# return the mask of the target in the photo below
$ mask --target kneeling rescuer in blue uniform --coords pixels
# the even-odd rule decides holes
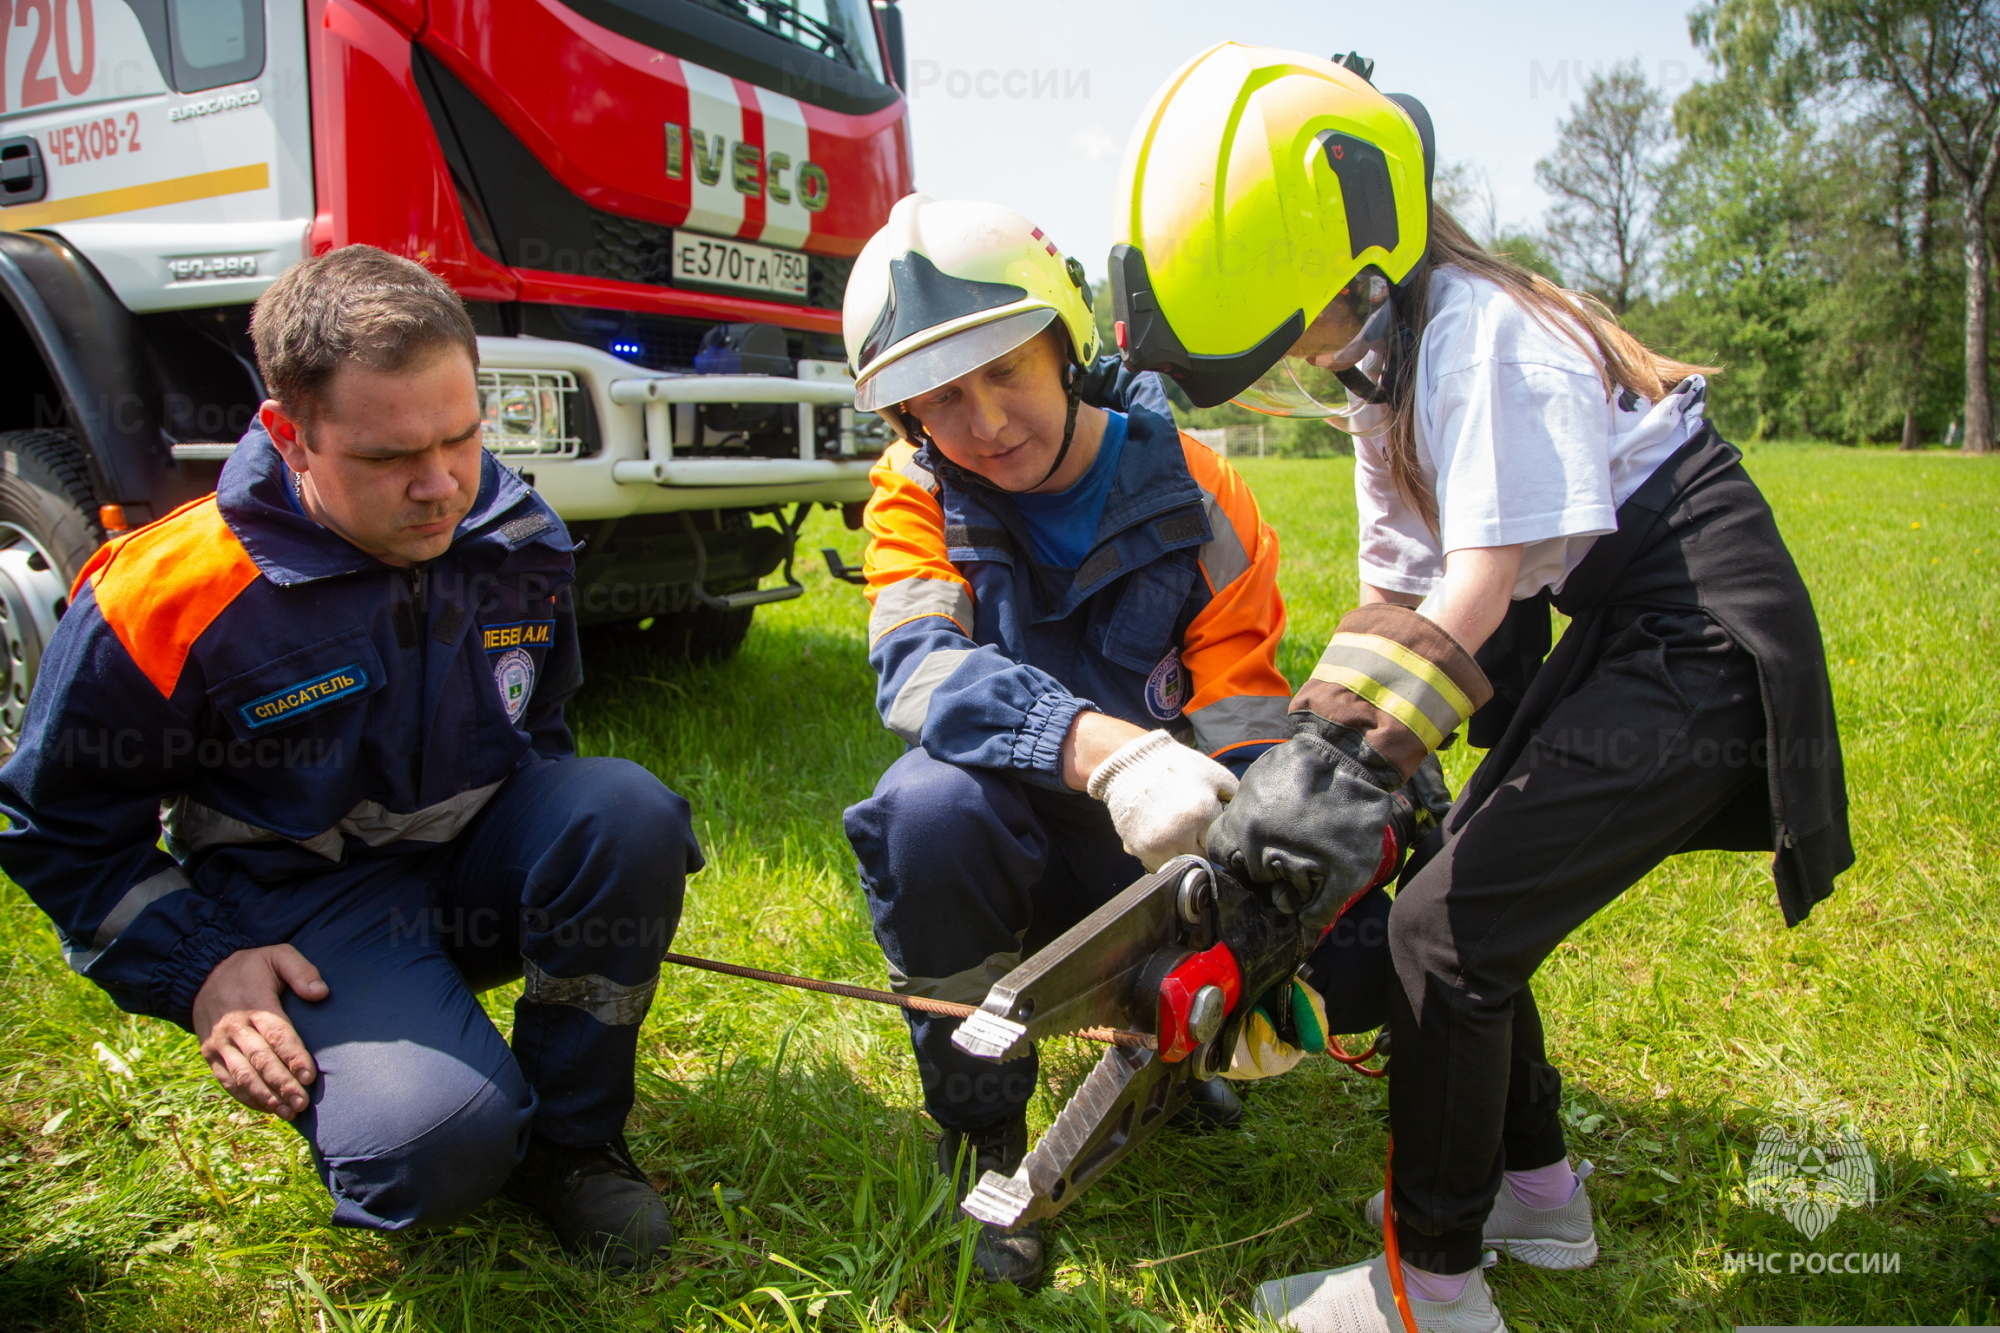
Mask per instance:
[[[1081,268],[1027,219],[995,204],[908,196],[858,259],[845,296],[845,329],[861,408],[878,411],[900,436],[876,464],[867,512],[870,656],[883,723],[910,747],[844,819],[896,990],[971,1004],[1027,955],[1174,855],[1201,851],[1203,833],[1236,787],[1236,771],[1284,737],[1289,686],[1274,662],[1285,619],[1276,581],[1278,546],[1247,487],[1219,456],[1176,430],[1159,380],[1102,362]],[[993,1066],[951,1046],[955,1022],[912,1012],[911,1035],[928,1111],[941,1128],[940,1165],[964,1192],[987,1169],[1011,1175],[1025,1154],[1034,1057]],[[973,1247],[980,1276],[1032,1288],[1045,1274],[1039,1221],[1014,1230],[984,1226]],[[1226,1124],[1237,1112],[1232,1094],[1209,1083],[1195,1119]]]
[[[624,1268],[657,1259],[673,1239],[668,1212],[625,1146],[637,1036],[680,914],[685,875],[701,867],[687,803],[629,761],[577,757],[563,711],[582,674],[569,593],[572,542],[556,514],[482,447],[475,330],[454,292],[418,265],[354,245],[295,265],[257,303],[251,327],[269,399],[222,471],[216,493],[103,547],[84,569],[40,671],[19,750],[0,772],[0,865],[52,917],[72,966],[128,1009],[192,1030],[217,1080],[245,1105],[280,1116],[304,1134],[340,1225],[385,1230],[452,1222],[503,1190],[542,1213],[566,1245]],[[509,1049],[474,992],[526,975]]]

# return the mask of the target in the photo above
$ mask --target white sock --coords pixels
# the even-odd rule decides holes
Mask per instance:
[[[1566,1159],[1544,1167],[1527,1171],[1505,1171],[1505,1183],[1517,1200],[1527,1207],[1544,1210],[1563,1207],[1572,1199],[1580,1182]]]
[[[1406,1262],[1401,1263],[1407,1295],[1415,1298],[1435,1302],[1448,1302],[1456,1300],[1463,1292],[1473,1271],[1456,1274],[1435,1274],[1412,1266]]]

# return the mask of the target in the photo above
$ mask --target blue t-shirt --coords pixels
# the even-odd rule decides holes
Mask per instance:
[[[1125,414],[1109,411],[1098,453],[1088,471],[1067,490],[1038,494],[1015,493],[1011,497],[1028,528],[1038,561],[1061,568],[1078,568],[1092,547],[1106,499],[1117,474],[1128,422]]]

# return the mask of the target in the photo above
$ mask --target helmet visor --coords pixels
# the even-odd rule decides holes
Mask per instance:
[[[1317,366],[1304,357],[1286,356],[1248,388],[1230,401],[1255,412],[1276,417],[1322,419],[1352,433],[1356,416],[1376,405],[1350,392],[1334,371]]]
[[[1045,306],[1018,312],[953,334],[894,359],[856,385],[855,400],[858,410],[879,410],[924,394],[969,373],[1024,344],[1056,320],[1057,311]]]
[[[1291,418],[1331,418],[1342,414],[1346,408],[1346,390],[1335,378],[1299,358],[1286,355],[1247,389],[1231,400],[1235,404],[1266,415]]]
[[[1323,419],[1352,433],[1355,417],[1377,404],[1349,389],[1347,381],[1357,379],[1350,369],[1383,352],[1393,316],[1385,280],[1366,274],[1342,290],[1291,351],[1231,401],[1253,411],[1279,417]],[[1336,336],[1332,345],[1327,342],[1329,332]]]

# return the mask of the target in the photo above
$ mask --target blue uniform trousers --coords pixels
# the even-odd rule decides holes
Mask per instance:
[[[953,765],[916,747],[888,767],[870,797],[845,811],[845,829],[856,852],[877,938],[887,956],[894,988],[903,993],[974,1004],[1022,959],[1107,901],[1144,873],[1139,862],[1124,851],[1103,804],[1081,793],[1053,790],[1017,780],[1005,770]],[[999,1065],[963,1054],[950,1043],[959,1020],[907,1012],[928,1113],[941,1125],[960,1130],[981,1129],[1005,1120],[1024,1108],[1034,1089],[1038,1067],[1034,1055]]]
[[[287,994],[284,1007],[319,1067],[307,1110],[294,1120],[335,1203],[335,1224],[385,1230],[450,1223],[497,1194],[521,1156],[530,1129],[558,1143],[602,1143],[620,1132],[631,1105],[637,1034],[679,919],[686,875],[701,867],[687,803],[637,764],[606,757],[537,762],[511,776],[466,829],[446,845],[399,843],[312,874],[259,881],[221,849],[202,862],[196,882],[227,901],[235,927],[258,944],[290,943],[320,970],[330,994],[315,1004]],[[511,1051],[475,997],[475,992],[524,976],[529,982],[516,1007]]]

